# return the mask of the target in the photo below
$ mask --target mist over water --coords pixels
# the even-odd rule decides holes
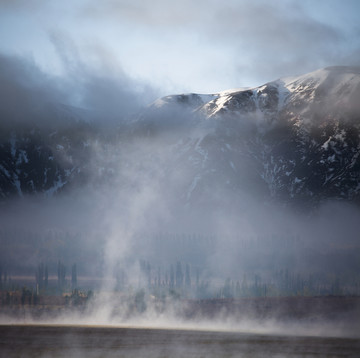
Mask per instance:
[[[359,309],[357,301],[349,299],[345,308],[341,306],[343,301],[310,301],[315,296],[359,295],[360,250],[358,237],[360,212],[356,205],[335,201],[327,201],[310,210],[302,210],[265,198],[263,189],[254,192],[257,184],[249,174],[249,158],[241,158],[235,163],[239,182],[227,183],[225,171],[235,169],[218,155],[216,139],[222,134],[222,123],[207,122],[189,107],[175,106],[161,113],[152,106],[148,113],[144,107],[157,92],[133,81],[120,72],[113,78],[95,75],[80,62],[69,70],[76,80],[59,81],[47,77],[33,64],[3,56],[1,62],[2,92],[15,94],[14,98],[22,98],[23,106],[4,100],[1,104],[4,143],[8,141],[7,134],[16,132],[16,141],[34,125],[43,133],[64,137],[72,132],[74,122],[83,124],[85,118],[92,128],[84,146],[88,149],[80,161],[86,162],[85,180],[79,187],[65,187],[52,195],[37,194],[5,199],[0,205],[0,261],[15,284],[18,276],[27,276],[27,285],[35,286],[35,270],[42,262],[48,266],[53,292],[58,292],[56,277],[60,261],[67,269],[64,290],[71,294],[70,266],[77,264],[79,291],[93,291],[92,297],[80,310],[70,304],[67,308],[44,313],[22,307],[17,315],[1,315],[0,324],[44,324],[72,326],[76,325],[95,326],[83,335],[101,339],[103,333],[98,326],[147,328],[150,336],[135,330],[126,344],[136,344],[136,356],[183,356],[194,352],[193,356],[205,355],[214,350],[213,356],[224,356],[224,347],[232,347],[226,355],[235,357],[238,346],[231,346],[231,342],[245,342],[245,346],[260,347],[258,356],[266,356],[267,346],[280,341],[286,351],[289,342],[273,336],[328,337],[359,337]],[[172,330],[197,330],[192,347],[184,347],[194,333],[176,333],[181,339],[163,351],[156,347],[149,352],[145,343],[150,344],[157,329],[167,329],[158,343],[162,346]],[[262,118],[253,118],[250,124],[243,119],[236,123],[226,117],[230,128],[238,130],[242,141],[261,125]],[[63,343],[75,349],[65,352],[82,356],[85,347],[76,345],[82,335],[78,333],[74,339],[66,335]],[[60,151],[61,163],[73,163],[80,145],[72,151]],[[59,103],[65,104],[60,117],[52,116]],[[308,343],[290,344],[289,352]],[[247,336],[227,336],[225,332],[240,333]],[[65,120],[61,119],[64,112],[74,114]],[[203,140],[208,146],[208,154],[202,151]],[[115,337],[109,344],[108,352],[112,352]],[[287,353],[275,351],[276,355],[287,357]],[[297,296],[306,296],[309,300],[296,300]],[[262,335],[259,343],[250,340]],[[74,104],[87,109],[74,110]],[[66,91],[74,85],[75,91]],[[103,353],[95,351],[93,357]]]
[[[116,179],[103,186],[87,185],[77,193],[59,195],[52,198],[23,198],[8,202],[1,209],[1,234],[5,244],[1,259],[14,275],[33,270],[41,262],[47,262],[52,275],[56,274],[56,266],[59,259],[68,267],[77,262],[79,275],[98,279],[93,298],[81,313],[74,311],[56,313],[50,317],[42,316],[34,321],[30,312],[19,318],[4,317],[1,323],[35,323],[99,325],[222,331],[230,331],[265,334],[347,337],[357,336],[358,326],[354,317],[348,322],[351,311],[328,318],[329,309],[316,314],[315,310],[299,320],[290,310],[282,309],[281,304],[274,304],[274,311],[258,315],[263,308],[261,303],[256,307],[249,305],[241,306],[241,310],[219,309],[214,305],[201,309],[197,302],[204,299],[231,299],[265,295],[279,295],[282,283],[276,280],[287,275],[306,282],[301,288],[303,294],[306,285],[309,290],[330,290],[337,277],[346,282],[345,286],[349,293],[356,293],[357,255],[358,209],[348,204],[328,203],[310,217],[307,213],[297,213],[270,203],[265,205],[245,193],[238,202],[231,196],[221,198],[221,203],[226,202],[230,205],[221,206],[216,198],[206,198],[206,204],[212,201],[213,205],[191,204],[174,194],[186,178],[187,172],[178,170],[178,177],[168,187],[164,186],[164,169],[172,158],[152,141],[128,145],[124,155],[121,148],[115,151],[126,163],[115,167]],[[153,152],[158,156],[154,165],[146,160]],[[79,276],[79,288],[90,288]],[[185,282],[187,268],[189,272],[190,284]],[[181,271],[181,278],[176,277],[178,264]],[[311,277],[313,277],[313,287],[309,287]],[[360,311],[352,306],[357,316]]]
[[[298,84],[297,95],[287,108],[280,109],[290,92],[285,79],[231,94],[171,94],[191,91],[205,93],[236,87],[252,86],[338,64],[359,66],[360,42],[356,1],[285,2],[256,0],[231,1],[102,1],[84,0],[67,3],[17,0],[0,2],[0,197],[0,356],[13,357],[318,357],[358,357],[360,350],[360,214],[358,194],[359,92],[358,67],[332,67],[323,83],[324,70]]]

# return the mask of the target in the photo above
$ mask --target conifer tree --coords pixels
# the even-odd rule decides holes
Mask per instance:
[[[185,280],[185,284],[187,288],[190,288],[191,286],[190,268],[190,267],[188,263],[186,265]]]
[[[48,267],[49,266],[45,265],[45,272],[44,287],[46,291],[48,287]]]
[[[72,266],[72,276],[71,283],[72,289],[75,289],[77,285],[77,267],[75,262]]]
[[[61,262],[59,259],[58,266],[58,288],[60,292],[64,289],[65,284],[65,280],[66,270],[65,265],[61,263]]]
[[[170,287],[174,287],[175,283],[175,279],[174,268],[172,264],[171,263],[170,272]]]
[[[183,280],[184,278],[182,270],[182,266],[180,262],[178,260],[176,267],[176,286],[178,287],[182,287],[183,285]]]

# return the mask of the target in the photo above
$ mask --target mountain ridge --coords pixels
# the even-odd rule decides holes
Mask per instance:
[[[65,127],[51,135],[33,128],[22,135],[13,130],[4,135],[0,147],[0,196],[4,198],[39,193],[50,195],[86,184],[98,186],[105,182],[111,186],[116,177],[121,177],[125,167],[136,167],[134,160],[147,168],[156,167],[160,161],[162,168],[155,176],[168,193],[173,193],[185,205],[211,200],[222,202],[221,195],[241,198],[244,193],[250,193],[266,201],[278,201],[287,205],[297,205],[302,202],[314,207],[324,200],[331,199],[352,201],[360,204],[360,68],[333,66],[300,76],[281,78],[257,87],[236,89],[210,94],[182,94],[163,97],[151,104],[109,136],[100,132],[90,123],[79,120],[70,121]],[[129,153],[136,153],[136,160],[124,152],[130,148]]]

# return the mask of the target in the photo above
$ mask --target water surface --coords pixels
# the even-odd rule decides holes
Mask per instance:
[[[174,358],[181,357],[289,357],[360,357],[360,340],[351,338],[304,337],[252,334],[228,332],[154,329],[99,327],[88,326],[4,325],[0,327],[0,357],[87,357],[91,358],[104,357],[170,357]]]

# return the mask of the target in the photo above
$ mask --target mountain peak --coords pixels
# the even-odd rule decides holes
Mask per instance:
[[[45,132],[23,131],[7,138],[4,132],[0,148],[0,196],[8,197],[17,193],[53,193],[85,185],[115,185],[116,178],[125,178],[124,172],[132,171],[138,173],[134,163],[152,173],[171,196],[176,196],[176,201],[191,205],[196,202],[211,204],[214,200],[223,204],[249,194],[265,200],[278,200],[285,204],[302,202],[312,206],[329,198],[357,201],[360,197],[360,68],[336,66],[315,71],[301,76],[282,78],[257,87],[236,89],[210,94],[197,94],[193,93],[167,96],[158,100],[142,111],[139,116],[126,124],[110,139],[93,129],[76,125],[49,133]],[[72,108],[57,112],[60,116],[72,117]]]

